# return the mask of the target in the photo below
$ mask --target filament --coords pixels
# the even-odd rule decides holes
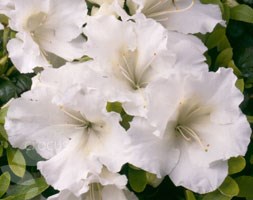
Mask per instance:
[[[159,12],[155,12],[150,14],[148,14],[148,17],[152,18],[157,17],[168,14],[173,13],[183,12],[188,10],[193,7],[194,3],[195,5],[195,0],[192,0],[190,5],[185,8],[181,9],[172,10],[168,10]],[[161,1],[158,2],[161,3]]]
[[[191,141],[191,139],[194,139],[201,147],[204,151],[205,151],[209,150],[206,148],[210,145],[205,146],[202,141],[198,134],[192,129],[187,126],[179,125],[176,127],[176,131],[181,134],[186,141]]]

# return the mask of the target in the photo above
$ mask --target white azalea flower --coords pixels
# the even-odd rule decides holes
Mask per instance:
[[[71,191],[76,195],[81,194],[85,189],[86,182],[85,181],[89,173],[99,174],[104,165],[112,172],[118,172],[126,161],[124,154],[128,141],[128,137],[125,131],[119,124],[120,116],[116,113],[109,113],[105,110],[107,101],[99,90],[89,87],[85,81],[85,76],[89,64],[83,63],[78,65],[66,66],[56,69],[52,68],[44,71],[39,78],[40,83],[36,83],[37,87],[26,93],[22,97],[11,102],[7,116],[5,125],[11,144],[16,147],[24,148],[30,145],[34,146],[40,155],[48,160],[38,163],[38,167],[46,179],[48,183],[59,190],[63,190],[67,189]],[[71,78],[72,76],[77,78],[76,82]],[[63,85],[63,89],[59,88],[59,85]],[[51,77],[59,77],[52,80]],[[75,166],[73,169],[73,162]]]
[[[153,81],[162,77],[167,77],[172,69],[180,69],[185,71],[208,70],[207,66],[202,67],[205,60],[203,54],[206,48],[200,41],[192,36],[187,36],[177,33],[169,32],[153,20],[141,19],[135,23],[131,21],[123,22],[118,20],[112,16],[91,18],[84,29],[84,32],[88,39],[86,44],[86,54],[100,63],[103,68],[99,70],[111,83],[110,90],[112,94],[111,101],[121,101],[125,110],[132,115],[145,115],[145,107],[146,101],[143,95],[143,91],[148,84]],[[197,65],[201,64],[200,69]]]
[[[64,190],[60,192],[60,193],[48,198],[48,200],[102,200],[137,200],[136,196],[132,193],[128,191],[125,187],[127,180],[125,176],[111,173],[104,168],[100,175],[91,175],[87,178],[89,182],[89,190],[83,194],[79,196],[76,196],[68,190]]]
[[[11,28],[16,31],[17,31],[16,38],[10,40],[7,46],[11,60],[18,69],[22,72],[32,72],[33,68],[38,67],[45,67],[53,65],[53,57],[57,57],[66,60],[70,61],[76,58],[83,56],[83,44],[84,40],[80,35],[82,31],[82,26],[85,22],[85,17],[87,10],[85,2],[82,0],[76,0],[72,1],[64,0],[21,0],[19,1],[14,1],[13,4],[14,8],[10,11],[8,15],[10,19],[9,23]]]
[[[218,5],[213,5],[209,4],[207,5],[201,4],[199,0],[138,0],[128,0],[126,1],[130,11],[130,13],[134,17],[129,17],[119,6],[117,9],[118,13],[125,19],[133,18],[137,18],[143,14],[148,18],[152,18],[160,23],[169,30],[173,30],[184,33],[202,33],[211,32],[215,26],[219,23],[224,25],[222,18],[221,12]]]
[[[115,10],[115,4],[121,8],[123,8],[124,4],[124,0],[90,0],[88,1],[96,4],[100,7],[93,6],[91,12],[91,14],[92,16],[97,15],[117,15],[117,12]]]
[[[129,159],[129,162],[141,168],[156,174],[160,177],[169,175],[176,186],[181,185],[195,192],[202,193],[206,193],[215,190],[223,181],[228,173],[227,161],[230,157],[234,157],[245,154],[250,140],[251,130],[246,118],[242,113],[239,106],[243,99],[243,96],[235,86],[236,78],[230,69],[221,69],[217,72],[203,72],[198,76],[178,74],[167,79],[162,79],[149,85],[147,91],[149,97],[148,116],[147,120],[135,117],[129,130],[133,145],[132,153]]]

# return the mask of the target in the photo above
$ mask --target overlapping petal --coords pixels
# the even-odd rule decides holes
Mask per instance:
[[[24,94],[21,98],[14,100],[10,106],[5,126],[12,144],[17,147],[24,148],[32,144],[40,154],[48,160],[40,162],[38,166],[48,183],[60,190],[68,189],[78,195],[88,188],[84,186],[89,173],[99,174],[105,165],[111,172],[118,172],[127,161],[124,152],[129,141],[128,137],[125,131],[119,124],[120,118],[118,114],[114,113],[107,113],[106,108],[107,100],[100,90],[86,84],[85,76],[83,76],[88,68],[89,64],[85,63],[68,67],[70,64],[58,69],[49,69],[42,72],[41,76],[35,79],[36,83],[31,91]],[[71,70],[73,77],[77,77],[76,81],[69,79],[68,75]],[[57,77],[57,72],[60,72],[58,78],[47,82],[48,78],[53,76]],[[59,85],[63,85],[63,88],[59,89]],[[75,168],[72,167],[75,162]]]
[[[74,2],[53,0],[52,1],[44,0],[46,1],[30,0],[13,1],[13,8],[9,11],[8,15],[10,19],[9,24],[12,29],[18,32],[15,39],[10,40],[7,46],[11,59],[17,68],[22,72],[32,72],[35,67],[46,67],[54,64],[54,60],[51,61],[52,57],[51,54],[62,59],[69,61],[83,56],[84,52],[83,46],[85,39],[81,36],[82,26],[85,22],[85,18],[87,10],[85,1],[79,0],[75,0]],[[34,51],[28,49],[30,48]]]
[[[134,18],[138,17],[143,14],[148,18],[152,18],[161,23],[165,27],[169,30],[177,31],[185,34],[192,33],[204,33],[211,32],[218,23],[225,24],[222,18],[221,12],[218,5],[207,4],[203,4],[198,0],[176,1],[167,0],[159,1],[132,0],[131,0],[128,0],[127,3],[129,7],[130,11]],[[131,18],[126,16],[123,11],[118,11],[123,14],[123,18],[127,19]]]
[[[242,113],[239,107],[243,96],[235,86],[235,82],[236,78],[230,69],[221,69],[217,72],[203,72],[198,75],[179,73],[175,74],[168,79],[161,79],[150,84],[147,88],[149,99],[147,119],[153,128],[149,130],[145,126],[135,122],[140,119],[135,118],[129,131],[130,131],[134,146],[137,137],[139,142],[139,149],[146,149],[150,147],[150,142],[143,142],[153,136],[151,151],[134,151],[133,156],[133,163],[142,168],[148,170],[159,175],[164,165],[157,165],[154,170],[149,163],[156,162],[159,158],[165,160],[166,157],[162,151],[167,151],[168,155],[168,163],[175,165],[170,167],[172,170],[168,174],[176,185],[181,185],[199,193],[205,193],[215,190],[222,182],[227,175],[227,165],[226,161],[231,157],[235,157],[241,155],[245,155],[250,140],[251,130],[246,118]],[[149,162],[145,161],[141,162],[136,162],[137,152],[141,152],[140,157],[150,158]],[[168,154],[176,150],[180,152],[171,156]],[[229,99],[229,104],[223,99]]]

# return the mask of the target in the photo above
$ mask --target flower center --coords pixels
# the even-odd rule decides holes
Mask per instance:
[[[183,125],[179,125],[181,124],[177,125],[175,129],[177,133],[179,133],[185,140],[189,142],[193,140],[197,142],[203,150],[207,152],[208,150],[209,145],[204,145],[202,140],[199,136],[194,130],[187,126]]]
[[[158,0],[157,2],[147,8],[143,10],[144,14],[148,17],[153,18],[158,21],[164,21],[168,20],[168,17],[164,16],[171,13],[181,12],[189,10],[194,4],[195,3],[194,0],[191,0],[191,2],[189,5],[185,6],[182,8],[178,8],[177,4],[176,4],[175,0]]]
[[[126,81],[130,87],[134,89],[135,90],[137,90],[141,88],[145,88],[147,85],[149,81],[147,80],[148,78],[148,74],[150,67],[156,56],[156,53],[145,65],[141,66],[138,65],[138,52],[137,50],[131,51],[130,50],[125,53],[121,54],[122,58],[119,64],[120,73]]]
[[[31,35],[35,35],[34,34],[36,30],[37,29],[41,27],[45,22],[47,18],[47,14],[43,12],[40,12],[31,16],[27,19],[26,27],[31,34]]]
[[[194,97],[196,98],[190,98],[183,101],[180,101],[178,109],[177,124],[176,122],[175,130],[177,134],[182,136],[182,138],[188,142],[195,142],[206,152],[207,152],[210,145],[203,142],[203,138],[201,138],[200,133],[195,132],[197,130],[191,127],[197,127],[194,125],[198,124],[198,126],[202,124],[207,122],[205,121],[210,119],[209,118],[211,110],[210,106],[203,105],[199,100],[198,102],[198,98]]]
[[[87,120],[85,116],[84,118],[84,116],[80,114],[81,116],[82,117],[78,116],[77,116],[72,113],[68,111],[62,106],[60,106],[60,109],[61,111],[72,119],[76,121],[78,123],[73,125],[80,127],[84,127],[86,129],[91,129],[92,127],[92,123]]]

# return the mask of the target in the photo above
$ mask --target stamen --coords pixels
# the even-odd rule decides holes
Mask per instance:
[[[127,66],[127,70],[128,74],[132,77],[134,77],[134,74],[130,67],[126,58],[124,54],[122,55],[124,56],[122,56],[126,66]]]
[[[150,11],[154,9],[159,6],[162,2],[167,2],[169,0],[165,0],[165,1],[161,0],[159,1],[155,4],[147,9],[146,10],[146,11]]]
[[[96,184],[98,189],[99,199],[97,200],[102,200],[102,194],[101,185],[98,183]]]
[[[102,194],[101,185],[98,183],[92,183],[90,186],[89,199],[92,200],[102,200]],[[97,192],[98,194],[95,193]]]
[[[179,125],[176,127],[176,131],[182,135],[185,140],[190,141],[192,137],[195,141],[197,141],[199,145],[200,145],[203,150],[207,152],[208,150],[209,145],[205,146],[202,142],[201,138],[199,136],[195,131],[190,128],[186,126],[180,125]]]
[[[135,82],[129,77],[129,73],[121,66],[120,67],[121,71],[123,76],[134,86],[135,86]]]
[[[158,12],[152,13],[147,16],[151,18],[157,17],[168,14],[173,13],[183,12],[188,10],[195,4],[195,0],[192,0],[190,5],[185,8],[181,9],[177,10],[179,9],[173,10],[169,10]]]
[[[155,59],[157,54],[155,52],[152,57],[143,68],[144,69],[140,74],[138,77],[139,77],[137,83],[138,86],[141,86],[142,85],[141,80],[142,82],[142,78],[149,68],[149,67],[153,62]]]
[[[86,121],[81,119],[77,117],[65,110],[63,106],[60,106],[61,111],[65,113],[65,114],[71,118],[80,122],[83,124],[84,124],[88,123]]]

